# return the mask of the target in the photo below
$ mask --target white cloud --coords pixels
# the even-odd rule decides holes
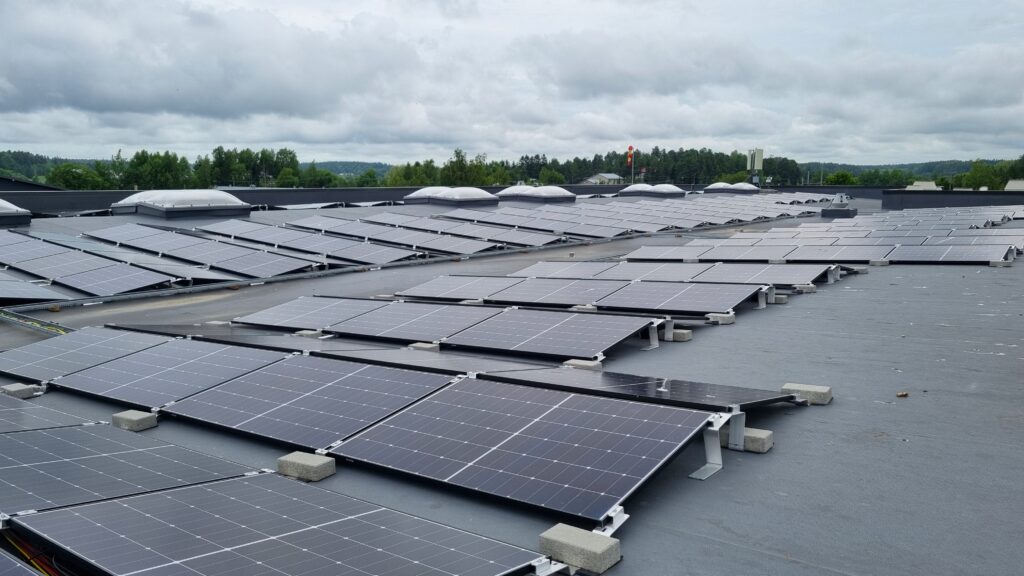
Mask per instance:
[[[12,0],[0,6],[0,147],[77,157],[107,157],[118,149],[170,149],[193,156],[218,146],[294,147],[302,158],[402,161],[430,157],[444,160],[455,146],[501,159],[537,153],[558,157],[587,156],[626,146],[709,147],[725,151],[758,145],[802,161],[893,162],[933,159],[1019,156],[1024,119],[1024,49],[1016,38],[1024,23],[1024,8],[1010,0],[980,9],[953,2],[775,3],[583,2],[437,0],[427,3],[384,0],[277,2],[266,0],[125,2],[104,0],[89,3]]]

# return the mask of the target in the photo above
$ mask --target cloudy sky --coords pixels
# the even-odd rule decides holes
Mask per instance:
[[[406,161],[429,157],[444,159],[457,147],[497,159],[537,153],[563,158],[634,146],[705,147],[724,151],[754,147],[800,160],[867,163],[1017,157],[1024,152],[1024,0],[949,1],[834,1],[534,0],[340,1],[203,0],[91,1],[2,0],[0,12],[0,147],[68,157],[106,158],[118,150],[167,149],[193,157],[217,147],[293,147],[302,159]]]

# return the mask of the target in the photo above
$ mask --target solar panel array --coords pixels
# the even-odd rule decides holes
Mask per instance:
[[[205,482],[245,474],[249,469],[227,461],[105,425],[92,425],[8,433],[0,435],[0,512],[10,515],[29,510],[39,511],[76,504]]]
[[[710,413],[560,392],[483,380],[463,380],[417,403],[361,433],[331,451],[337,455],[584,518],[601,521],[708,424]]]
[[[675,315],[705,315],[711,313],[728,313],[745,301],[755,296],[761,289],[759,285],[745,284],[677,283],[667,282],[634,282],[594,303],[598,308],[631,311],[645,310],[662,312]]]
[[[528,278],[520,283],[485,297],[485,301],[499,303],[569,306],[591,304],[627,286],[629,281],[603,280],[575,280],[551,278]]]
[[[414,230],[393,226],[321,216],[317,215],[288,222],[290,225],[353,238],[374,242],[380,242],[402,246],[417,250],[421,249],[439,253],[468,255],[496,249],[498,245],[491,242],[458,237],[444,234]]]
[[[0,301],[6,301],[10,302],[21,301],[25,302],[67,300],[69,297],[44,286],[15,277],[0,270]]]
[[[439,341],[503,312],[501,308],[447,305],[409,302],[392,302],[387,305],[330,326],[326,330],[340,334],[394,339],[409,342],[423,341],[428,342]]]
[[[312,450],[324,448],[351,435],[447,384],[451,376],[310,356],[293,356],[281,362],[272,364],[168,406],[166,412]]]
[[[439,576],[443,575],[498,576],[520,571],[543,558],[537,553],[272,474],[262,474],[25,516],[13,520],[18,528],[48,540],[105,573],[120,576],[147,574],[192,574],[198,576],[296,574],[357,574],[365,576]]]
[[[281,328],[319,330],[384,306],[389,305],[389,301],[381,301],[320,297],[300,297],[294,300],[251,314],[234,319],[235,322]]]
[[[60,387],[148,408],[155,408],[184,398],[283,359],[285,355],[279,352],[192,340],[176,339],[57,379],[53,383]]]
[[[520,278],[468,276],[440,276],[422,284],[397,292],[396,296],[441,300],[464,300],[481,299],[524,281]]]
[[[117,226],[88,232],[89,236],[116,243],[212,267],[245,276],[258,278],[269,277],[310,269],[315,265],[312,261],[221,242],[188,234],[159,230],[136,224],[125,224]]]
[[[88,420],[43,406],[9,396],[0,394],[0,434],[18,431],[34,430],[84,424],[88,422]]]
[[[102,328],[89,327],[74,332],[0,352],[0,372],[35,381],[44,382],[137,352],[168,341],[167,337]]]

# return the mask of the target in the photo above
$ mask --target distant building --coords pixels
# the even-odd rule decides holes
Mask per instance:
[[[1005,186],[1003,190],[1010,191],[1024,191],[1024,179],[1017,179],[1015,180],[1009,180]]]
[[[615,184],[624,184],[624,178],[614,173],[600,173],[582,180],[581,184],[594,184],[598,185]]]
[[[934,181],[915,181],[910,185],[906,186],[905,190],[942,190]]]

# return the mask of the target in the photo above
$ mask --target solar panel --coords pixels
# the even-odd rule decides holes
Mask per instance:
[[[387,305],[389,301],[381,301],[316,297],[300,297],[294,300],[251,314],[234,319],[234,322],[284,328],[318,330]]]
[[[458,382],[358,435],[331,451],[335,454],[513,500],[593,520],[601,521],[705,427],[711,416],[703,412],[472,379]]]
[[[928,238],[923,241],[923,245],[944,245],[948,246],[957,245],[986,245],[990,244],[1001,245],[1012,245],[1016,247],[1018,251],[1024,250],[1024,233],[1020,236],[953,236]]]
[[[360,242],[335,236],[307,232],[301,237],[293,238],[281,244],[291,249],[319,254],[326,254],[354,246],[359,246]]]
[[[286,245],[290,242],[301,239],[309,235],[309,232],[275,226],[264,226],[263,228],[241,234],[240,237],[245,239],[267,244],[276,245]]]
[[[684,282],[710,268],[713,264],[701,263],[682,263],[670,262],[666,263],[650,262],[622,262],[594,276],[595,279],[638,280]]]
[[[886,255],[893,249],[893,245],[881,245],[877,246],[809,246],[799,247],[785,257],[788,262],[798,261],[813,262],[867,262],[885,259]]]
[[[522,352],[559,357],[593,358],[626,339],[631,335],[651,325],[653,321],[649,318],[626,316],[517,309],[510,309],[446,339],[447,344],[506,352]]]
[[[700,238],[689,241],[684,245],[689,246],[751,246],[756,244],[762,239],[754,237],[748,238]]]
[[[976,263],[987,263],[1007,260],[1008,253],[1017,251],[1005,244],[1003,245],[968,245],[946,246],[897,246],[885,258],[891,262]]]
[[[403,214],[385,212],[382,213],[362,217],[359,219],[370,222],[384,224],[399,226],[409,222],[415,221],[420,219],[420,216],[415,216]]]
[[[273,474],[258,475],[25,516],[15,520],[19,530],[31,532],[113,576],[189,574],[199,576],[248,575],[255,576],[284,575],[439,576],[443,575],[494,576],[518,573],[543,557],[536,553]]]
[[[784,239],[780,238],[768,238],[757,241],[755,246],[792,246],[815,245],[826,246],[833,245],[837,239],[836,237],[799,237],[795,238]]]
[[[591,224],[578,224],[578,225],[560,228],[564,233],[573,235],[600,238],[611,238],[630,232],[625,228],[607,226],[603,226]]]
[[[32,240],[32,238],[26,235],[18,234],[5,230],[0,230],[0,246],[5,246],[28,242]]]
[[[170,232],[161,232],[160,234],[152,235],[125,241],[123,243],[133,247],[151,251],[161,253],[180,248],[208,243],[210,240],[195,236]]]
[[[794,250],[794,246],[752,246],[748,247],[736,246],[717,246],[700,255],[699,260],[704,261],[763,261],[782,260],[790,252]]]
[[[724,263],[715,265],[704,272],[694,277],[693,282],[741,283],[779,285],[790,286],[811,284],[827,273],[832,266],[823,264],[785,264],[781,265],[767,264]]]
[[[330,326],[326,330],[341,334],[367,336],[394,339],[410,342],[419,341],[433,342],[439,341],[500,313],[503,309],[490,307],[447,305],[409,302],[393,302],[388,305]]]
[[[9,396],[0,394],[0,434],[18,431],[33,430],[77,425],[89,422],[82,418]]]
[[[661,260],[670,261],[682,261],[695,260],[701,256],[712,248],[702,246],[643,246],[624,256],[627,261]]]
[[[101,328],[88,327],[77,331],[5,351],[0,354],[0,372],[41,382],[82,370],[150,347],[170,340],[165,337]]]
[[[513,277],[560,278],[589,278],[614,266],[614,262],[568,262],[544,261],[507,275]]]
[[[473,224],[464,224],[459,222],[435,218],[419,217],[414,217],[402,223],[403,227],[416,230],[422,230],[436,232],[445,232],[454,228],[459,228],[463,226],[477,226]]]
[[[440,276],[424,283],[396,293],[397,296],[446,300],[458,300],[481,299],[501,290],[522,282],[521,278],[477,276]]]
[[[54,380],[53,385],[147,408],[155,408],[202,391],[282,359],[286,356],[279,352],[192,340],[178,339]]]
[[[202,264],[211,265],[218,262],[240,257],[253,253],[253,249],[224,242],[207,241],[201,244],[165,251],[164,255]]]
[[[425,249],[455,254],[474,254],[496,248],[496,244],[479,240],[469,239],[443,235],[432,234],[433,238],[422,242],[418,245]]]
[[[740,410],[792,400],[795,396],[774,391],[645,376],[613,372],[575,369],[566,367],[549,368],[509,371],[490,371],[481,379],[589,394],[711,411],[728,411],[737,404]]]
[[[760,286],[744,284],[675,283],[665,282],[637,282],[628,285],[622,289],[596,302],[598,308],[634,311],[656,311],[677,314],[687,314],[702,315],[710,313],[727,313],[760,291]]]
[[[72,252],[64,247],[38,240],[31,240],[28,242],[5,245],[0,245],[0,262],[9,265],[24,261],[67,252]]]
[[[108,241],[118,243],[163,233],[164,231],[158,229],[135,224],[124,224],[117,226],[86,232],[86,235]]]
[[[197,227],[200,230],[228,236],[242,235],[248,232],[256,231],[268,227],[268,225],[250,221],[233,219],[215,223],[201,225]]]
[[[173,277],[123,263],[117,263],[111,266],[61,277],[56,281],[62,284],[93,295],[104,296],[120,294],[173,281]]]
[[[314,354],[320,356],[411,369],[455,375],[503,370],[526,370],[552,366],[549,364],[507,360],[475,355],[459,354],[448,351],[426,351],[407,348],[391,348],[387,349],[327,351]]]
[[[0,512],[10,515],[29,510],[39,511],[65,506],[205,482],[244,474],[250,470],[239,465],[163,442],[151,437],[124,431],[104,425],[92,425],[8,433],[0,435]]]
[[[266,278],[310,268],[314,265],[309,261],[266,252],[251,251],[249,254],[232,259],[219,261],[212,265],[218,268],[258,278]]]
[[[70,251],[17,263],[12,266],[40,277],[54,279],[114,266],[117,262],[109,259],[77,251]]]
[[[349,260],[369,264],[384,264],[410,258],[416,256],[417,252],[404,249],[377,245],[369,243],[359,243],[343,249],[330,252],[330,255],[343,258]]]
[[[287,222],[288,225],[311,229],[323,232],[344,224],[351,222],[350,220],[315,215],[295,220],[291,220]]]
[[[311,449],[321,449],[353,434],[447,384],[451,376],[310,356],[293,356],[165,407],[166,412],[274,440]]]
[[[886,237],[848,238],[841,238],[837,239],[833,246],[861,246],[886,245],[890,246],[896,243],[903,245],[920,245],[929,239],[925,236],[905,236],[900,238]]]
[[[1024,228],[985,228],[983,229],[964,229],[954,230],[950,232],[949,236],[1020,236]]]
[[[66,300],[70,297],[43,286],[31,282],[14,279],[5,278],[0,281],[0,301],[43,301]]]
[[[521,304],[536,304],[569,306],[591,304],[628,285],[629,281],[609,280],[596,280],[590,279],[580,280],[539,278],[527,278],[522,282],[486,297],[485,301]]]

